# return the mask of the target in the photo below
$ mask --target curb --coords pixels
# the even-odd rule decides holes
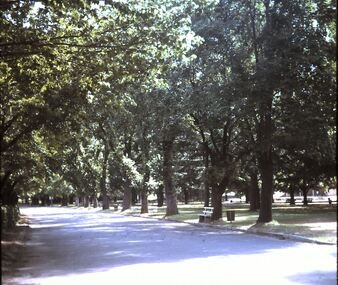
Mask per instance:
[[[326,242],[298,235],[280,233],[276,233],[261,231],[255,229],[247,230],[241,229],[234,227],[228,227],[207,223],[194,223],[182,221],[177,220],[169,218],[159,218],[148,216],[143,216],[139,214],[127,213],[122,213],[121,211],[117,211],[109,210],[109,213],[117,214],[118,215],[126,216],[139,217],[148,219],[168,221],[187,224],[198,227],[208,227],[220,230],[239,232],[256,235],[269,237],[274,238],[281,240],[287,240],[296,242],[309,243],[321,245],[338,245],[334,242]],[[108,213],[108,211],[104,210],[99,210],[104,212]]]
[[[247,233],[250,233],[258,235],[267,236],[283,240],[288,240],[298,242],[309,243],[323,245],[336,245],[336,243],[327,242],[321,241],[314,239],[302,236],[290,234],[278,233],[273,233],[256,231],[248,230]]]
[[[290,234],[278,233],[267,232],[254,230],[247,230],[241,229],[234,227],[226,227],[219,225],[210,224],[204,223],[194,223],[176,220],[168,218],[158,218],[146,216],[136,215],[138,214],[125,214],[126,217],[127,216],[139,217],[144,218],[156,220],[161,220],[187,224],[198,227],[206,227],[213,228],[221,230],[238,232],[242,232],[248,234],[252,234],[261,236],[265,236],[282,240],[287,240],[296,242],[309,243],[321,245],[337,245],[337,243],[329,242],[325,242],[310,238],[302,236]],[[120,215],[125,215],[123,214],[119,213]]]

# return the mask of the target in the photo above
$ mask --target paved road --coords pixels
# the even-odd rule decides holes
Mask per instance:
[[[56,207],[49,208],[22,208],[21,212],[32,217],[31,236],[22,260],[22,265],[18,275],[11,284],[56,284],[60,285],[75,284],[105,284],[169,285],[258,284],[336,284],[336,268],[337,255],[336,246],[299,243],[252,235],[165,221],[117,215],[98,210],[75,209]]]

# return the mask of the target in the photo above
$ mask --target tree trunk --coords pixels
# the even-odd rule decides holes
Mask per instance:
[[[249,194],[250,191],[251,190],[246,187],[244,190],[245,198],[245,203],[249,203],[250,199],[249,195],[250,193]]]
[[[250,211],[257,211],[260,207],[260,196],[258,182],[257,173],[251,173],[250,176],[250,183],[249,196],[250,204]]]
[[[207,149],[205,149],[205,154],[206,152],[204,159],[205,167],[204,184],[204,207],[209,207],[210,193],[210,189],[208,173],[209,165],[209,155],[207,151]]]
[[[67,206],[68,204],[68,198],[67,194],[63,194],[62,197],[61,205],[63,206]]]
[[[89,204],[89,199],[88,195],[85,195],[84,198],[84,207],[87,208],[88,208],[90,203]]]
[[[164,187],[166,199],[166,215],[169,216],[173,215],[178,214],[177,200],[176,193],[173,183],[173,172],[172,168],[173,162],[173,140],[167,140],[169,141],[164,141],[162,142],[163,148],[163,177]]]
[[[102,195],[102,209],[104,210],[109,209],[109,199],[107,195]]]
[[[214,209],[213,216],[213,220],[218,220],[222,218],[223,217],[222,212],[222,196],[225,191],[226,187],[229,185],[229,173],[224,173],[222,178],[220,182],[219,183],[215,182],[215,181],[211,183],[211,200],[212,206]],[[223,171],[226,172],[226,171],[223,167]]]
[[[75,201],[75,206],[78,207],[80,206],[80,200],[78,196],[76,196]]]
[[[41,204],[42,206],[46,206],[47,204],[47,199],[45,194],[42,194],[41,197]]]
[[[105,143],[103,157],[103,164],[101,178],[100,184],[102,199],[102,209],[104,210],[109,209],[109,199],[107,193],[106,183],[107,171],[107,166],[109,155],[109,147],[107,143]]]
[[[290,186],[290,205],[295,205],[295,200],[294,191],[294,187],[292,186]]]
[[[204,207],[209,207],[210,195],[210,189],[209,185],[207,185],[209,186],[205,185],[204,192]]]
[[[224,191],[225,190],[220,189],[216,186],[212,186],[212,190],[211,197],[212,201],[212,206],[214,209],[212,220],[218,220],[222,218],[223,217],[222,208],[222,195]]]
[[[263,100],[260,105],[260,110],[261,120],[258,126],[258,146],[259,146],[257,158],[258,158],[258,163],[261,174],[262,183],[261,196],[261,200],[259,216],[257,223],[267,223],[272,221],[272,209],[273,187],[273,171],[272,148],[272,100],[273,94],[271,91],[270,93],[262,94],[262,96],[267,96]]]
[[[26,190],[24,193],[24,203],[27,205],[29,205],[29,195],[28,197]]]
[[[131,188],[127,186],[126,188],[125,186],[124,192],[122,206],[122,211],[124,211],[128,209],[130,209],[130,208],[132,204],[132,192]]]
[[[204,207],[209,207],[210,201],[209,203],[210,199],[210,189],[209,185],[204,184]],[[208,183],[210,182],[205,182]]]
[[[259,216],[257,223],[267,223],[272,221],[272,209],[273,187],[273,171],[272,148],[272,137],[273,133],[272,122],[272,113],[273,109],[272,105],[275,87],[277,82],[268,77],[273,75],[265,73],[267,69],[271,68],[271,74],[275,70],[271,67],[266,65],[271,64],[275,61],[274,46],[273,48],[271,38],[274,34],[273,32],[272,15],[270,7],[270,0],[264,1],[265,11],[265,20],[266,20],[264,28],[266,37],[261,44],[262,46],[262,55],[263,60],[259,60],[258,49],[255,50],[256,64],[257,86],[264,86],[264,89],[258,87],[259,97],[257,98],[259,101],[258,113],[259,117],[259,122],[257,128],[257,156],[258,164],[261,174],[262,183],[261,196],[261,200]],[[253,35],[254,40],[256,44],[256,35]],[[252,19],[253,25],[255,20],[255,16]],[[274,75],[277,76],[276,72]]]
[[[83,206],[84,202],[83,204],[84,200],[83,202],[84,198],[83,200],[83,194],[81,193],[79,197],[79,206]]]
[[[187,204],[189,203],[189,191],[187,189],[183,189],[184,199],[184,203]]]
[[[148,188],[147,183],[149,182],[150,176],[150,170],[148,166],[146,164],[145,169],[146,169],[144,174],[143,177],[143,186],[141,190],[140,197],[141,195],[141,214],[144,213],[148,213],[149,209],[148,208]],[[148,157],[146,155],[147,159],[148,161]]]
[[[16,225],[17,220],[18,222],[19,214],[19,208],[16,206],[11,205],[7,205],[6,207],[5,205],[6,212],[5,212],[6,219],[5,217],[6,221],[5,227],[10,228],[14,228]],[[3,212],[2,212],[1,211],[1,215],[5,214]],[[4,217],[2,216],[1,219],[2,221]]]
[[[158,207],[162,207],[164,202],[164,195],[163,190],[164,186],[162,185],[163,184],[159,185],[158,189],[156,195],[157,193],[157,205]]]
[[[147,189],[146,187],[142,187],[140,195],[141,197],[141,214],[146,213],[148,213],[149,209],[148,211],[148,200]]]
[[[271,153],[266,160],[265,162],[262,162],[261,168],[262,176],[261,174],[262,179],[262,183],[261,200],[259,216],[257,223],[267,223],[272,221],[272,197],[273,179],[272,160]]]
[[[74,202],[75,195],[72,193],[68,195],[68,204],[73,204]]]
[[[137,204],[138,202],[138,196],[137,192],[135,188],[132,188],[131,191],[132,194],[131,199],[131,203],[133,206]]]
[[[308,201],[307,196],[309,188],[307,187],[305,186],[307,185],[303,185],[302,184],[301,189],[303,196],[303,204],[304,206],[308,206]]]
[[[303,195],[304,201],[303,199],[303,204],[304,206],[308,206],[307,191],[305,191]]]
[[[97,200],[96,195],[94,195],[93,198],[93,207],[96,208],[98,207],[98,198]]]

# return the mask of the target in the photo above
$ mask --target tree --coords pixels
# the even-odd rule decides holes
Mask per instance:
[[[8,182],[12,176],[9,164],[22,140],[31,142],[33,130],[39,132],[43,129],[45,135],[50,130],[49,135],[55,128],[55,137],[64,134],[60,131],[68,124],[73,124],[77,115],[87,117],[80,122],[92,126],[92,134],[100,138],[102,145],[101,191],[106,197],[106,175],[107,165],[112,149],[111,137],[107,136],[111,129],[113,118],[92,117],[88,114],[74,114],[77,105],[81,111],[89,111],[86,106],[93,105],[103,115],[120,108],[114,104],[124,104],[128,84],[133,83],[148,82],[156,78],[159,70],[166,69],[160,65],[178,53],[182,53],[187,23],[182,9],[176,9],[177,5],[174,0],[162,5],[158,3],[133,1],[126,3],[110,2],[103,6],[99,2],[85,1],[75,2],[61,1],[54,3],[43,1],[36,3],[17,1],[3,6],[3,16],[1,20],[1,38],[5,40],[0,43],[1,68],[3,72],[1,79],[1,88],[4,95],[2,107],[1,144],[2,152],[6,154],[6,161],[2,166],[1,183],[11,190],[17,183]],[[64,153],[59,152],[60,160]],[[103,206],[107,207],[106,199]],[[14,169],[18,174],[20,169]],[[115,133],[117,142],[119,137]]]
[[[1,167],[2,204],[16,205],[19,194],[28,195],[27,185],[31,186],[33,195],[77,193],[85,199],[85,204],[101,195],[104,210],[108,208],[110,195],[116,197],[124,192],[123,209],[129,208],[137,190],[141,198],[142,212],[147,212],[147,194],[156,187],[165,191],[168,215],[177,214],[177,190],[188,193],[185,184],[194,187],[204,178],[205,205],[209,205],[209,193],[214,207],[214,219],[222,218],[222,196],[226,189],[247,187],[252,210],[260,209],[258,222],[264,223],[272,220],[272,196],[275,180],[291,189],[302,187],[305,197],[309,188],[335,179],[335,106],[336,76],[335,57],[335,3],[331,1],[273,1],[265,0],[205,2],[201,1],[182,2],[134,1],[125,2],[107,1],[106,6],[99,1],[56,2],[44,1],[39,2],[13,1],[1,6],[0,33],[0,70],[1,112],[0,139],[2,156]],[[191,168],[204,166],[193,175]]]
[[[235,15],[224,15],[225,8],[218,5],[194,17],[194,28],[196,32],[204,41],[195,51],[195,60],[190,62],[185,71],[188,88],[188,104],[193,123],[196,130],[200,135],[207,177],[205,189],[211,188],[211,196],[214,209],[213,218],[217,220],[222,217],[222,196],[226,189],[237,174],[237,168],[243,153],[237,142],[240,134],[239,125],[243,117],[243,100],[246,89],[240,88],[247,79],[247,75],[243,69],[246,60],[244,47],[240,45],[242,39],[238,34],[238,24],[234,20]],[[206,206],[209,201],[205,201]]]

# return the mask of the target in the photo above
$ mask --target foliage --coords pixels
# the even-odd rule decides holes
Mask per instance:
[[[105,1],[82,1],[13,1],[0,5],[0,65],[1,119],[0,132],[1,154],[1,204],[16,205],[18,196],[36,195],[63,196],[70,194],[92,198],[119,197],[131,189],[137,191],[143,202],[151,191],[157,192],[163,185],[167,194],[167,202],[175,213],[176,193],[192,188],[198,191],[211,189],[212,203],[218,207],[217,218],[222,216],[221,198],[224,191],[262,188],[260,222],[271,220],[271,198],[275,180],[284,188],[299,187],[306,191],[319,185],[328,185],[335,180],[336,160],[336,107],[335,16],[336,4],[332,1],[203,1]]]

